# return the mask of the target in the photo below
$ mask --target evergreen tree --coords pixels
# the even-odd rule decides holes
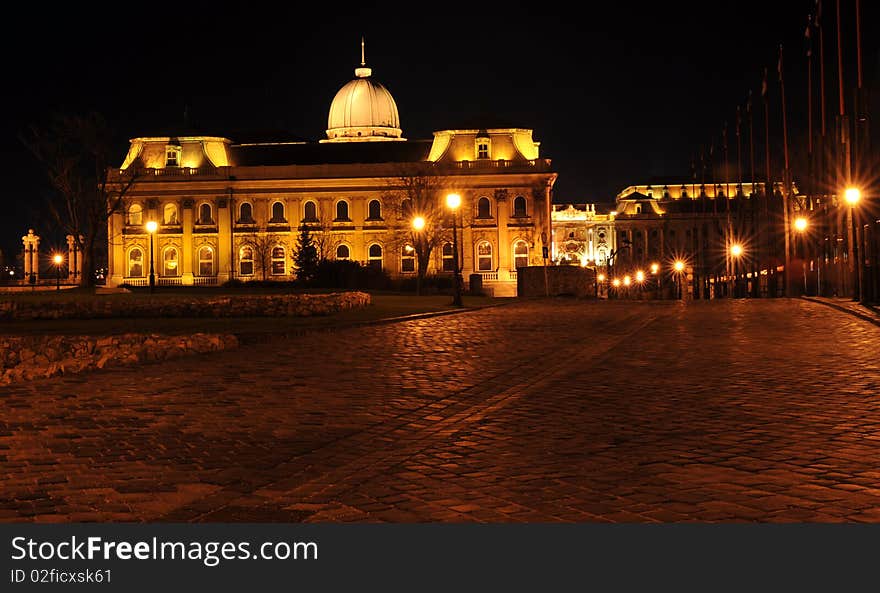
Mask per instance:
[[[314,279],[318,268],[319,260],[317,248],[310,234],[309,229],[305,224],[300,229],[300,234],[298,238],[294,258],[297,279],[302,282],[307,282]]]

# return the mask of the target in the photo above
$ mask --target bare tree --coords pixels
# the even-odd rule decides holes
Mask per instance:
[[[421,294],[421,289],[432,252],[451,237],[451,216],[445,205],[443,190],[448,186],[444,177],[440,176],[432,163],[417,163],[399,171],[397,176],[392,180],[383,196],[385,202],[391,204],[396,215],[390,225],[392,245],[398,254],[407,245],[412,246],[417,263],[417,294]],[[417,218],[425,224],[419,230],[413,225]]]
[[[333,225],[330,217],[325,216],[320,218],[317,224],[312,224],[308,225],[310,235],[317,252],[319,262],[335,258],[336,250],[343,241],[338,234],[333,232]]]
[[[93,287],[95,279],[93,271],[96,249],[102,239],[106,241],[107,222],[113,213],[121,210],[124,196],[130,191],[138,178],[137,167],[132,167],[126,176],[118,176],[110,163],[117,158],[110,128],[102,116],[94,112],[84,116],[70,115],[55,115],[51,123],[45,127],[32,126],[20,139],[44,167],[50,184],[55,191],[48,203],[49,211],[61,230],[75,238],[83,256],[80,285]]]
[[[267,275],[271,272],[272,266],[272,253],[275,248],[279,246],[285,248],[285,263],[286,265],[287,247],[281,236],[272,233],[268,233],[263,229],[240,235],[240,245],[250,247],[253,251],[253,256],[255,267],[260,272],[262,281],[267,281]]]

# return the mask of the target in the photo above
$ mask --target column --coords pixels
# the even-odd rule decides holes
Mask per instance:
[[[35,235],[33,229],[29,229],[28,234],[22,237],[24,252],[24,263],[25,283],[35,284],[39,278],[39,236]]]
[[[499,280],[509,279],[508,273],[511,267],[511,248],[509,240],[508,224],[509,222],[509,211],[508,192],[504,189],[495,190],[497,232],[498,252],[498,264]]]
[[[182,285],[192,285],[194,282],[193,267],[193,211],[194,203],[192,199],[183,200],[182,222],[181,281]]]
[[[217,201],[218,244],[217,255],[218,270],[217,279],[218,284],[222,284],[230,279],[230,273],[232,262],[230,240],[232,230],[233,218],[233,212],[228,198],[222,198]],[[191,230],[189,237],[191,252]]]
[[[107,282],[108,286],[118,286],[123,283],[128,271],[127,266],[124,239],[123,241],[124,216],[123,212],[115,212],[108,218],[108,277]],[[149,263],[148,241],[143,250],[145,261]],[[144,226],[140,226],[138,233],[145,233]],[[79,266],[80,275],[82,271],[80,261]],[[145,211],[144,216],[148,215]],[[147,217],[144,221],[150,219]]]

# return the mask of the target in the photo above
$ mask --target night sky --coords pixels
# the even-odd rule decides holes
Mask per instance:
[[[41,207],[45,191],[41,170],[16,138],[28,124],[45,121],[49,113],[97,111],[105,115],[119,135],[119,163],[124,157],[128,137],[167,133],[188,121],[205,132],[232,138],[269,135],[312,140],[323,138],[330,103],[337,90],[351,78],[359,60],[361,34],[366,36],[367,64],[396,99],[405,138],[431,138],[432,131],[460,127],[514,126],[530,128],[559,173],[555,201],[610,203],[623,187],[658,177],[689,178],[692,155],[715,139],[717,151],[723,123],[728,121],[731,155],[735,158],[734,111],[752,89],[759,100],[762,68],[769,67],[774,137],[781,136],[776,69],[779,42],[786,46],[786,83],[792,144],[806,136],[804,29],[815,0],[741,1],[576,4],[585,9],[583,17],[565,5],[539,1],[520,6],[509,3],[365,3],[348,8],[338,3],[318,3],[309,8],[252,2],[226,6],[193,3],[88,5],[72,3],[50,9],[37,2],[18,7],[17,21],[8,20],[4,46],[7,87],[2,139],[5,167],[0,224],[0,249],[19,250],[21,237],[31,225],[40,232],[52,223]],[[837,113],[835,40],[833,27],[834,3],[826,0],[824,10],[829,118]],[[876,2],[862,0],[866,80],[880,80],[878,43],[869,24],[877,22]],[[853,0],[844,0],[845,34],[854,41]],[[845,72],[855,75],[855,44],[845,45]]]

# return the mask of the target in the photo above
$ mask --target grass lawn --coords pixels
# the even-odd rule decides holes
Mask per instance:
[[[0,322],[0,334],[13,335],[54,334],[81,335],[103,335],[125,333],[189,334],[199,332],[247,335],[295,332],[307,329],[331,328],[420,313],[452,310],[450,295],[420,296],[371,292],[372,304],[364,309],[351,310],[328,316],[310,317],[191,318],[125,318],[77,320],[73,319]],[[127,298],[147,298],[162,299],[173,295],[192,294],[179,291],[162,291],[151,296],[146,293],[99,295],[72,292],[64,298],[81,299]],[[464,308],[473,308],[508,302],[513,299],[463,296]],[[256,294],[242,291],[216,291],[198,291],[206,297],[233,294]],[[48,303],[54,300],[46,292],[26,295],[16,294],[15,298],[45,299]],[[10,295],[2,295],[3,300]]]

